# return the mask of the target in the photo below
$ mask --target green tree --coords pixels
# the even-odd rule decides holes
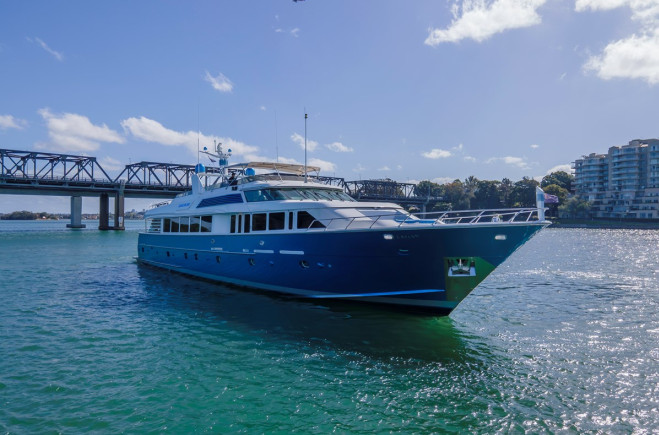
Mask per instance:
[[[584,200],[577,196],[572,196],[574,197],[569,198],[566,202],[558,207],[558,210],[561,217],[572,218],[590,218],[590,212],[591,204],[588,200]]]
[[[515,183],[514,184],[511,195],[511,199],[513,207],[534,207],[536,202],[535,188],[540,184],[535,180],[529,177],[523,177],[523,179]]]
[[[414,195],[419,197],[426,198],[441,197],[443,194],[443,190],[442,186],[436,183],[432,182],[428,180],[425,180],[418,183],[414,188]]]
[[[500,182],[498,181],[480,180],[474,193],[474,196],[471,200],[471,209],[486,209],[501,208],[502,206],[499,189]]]
[[[546,204],[549,209],[548,215],[553,216],[558,216],[558,207],[566,202],[569,194],[568,190],[555,184],[551,184],[543,188],[544,192],[549,194],[554,195],[558,198],[559,204],[554,203]]]
[[[511,180],[507,178],[503,178],[499,186],[499,194],[501,203],[504,207],[509,208],[513,206],[512,198],[512,194],[514,186],[514,184]]]
[[[544,191],[544,188],[553,184],[558,186],[569,191],[571,191],[573,180],[574,182],[574,176],[564,171],[557,171],[550,174],[544,176],[541,182],[541,186]]]
[[[468,209],[470,205],[469,200],[466,194],[465,189],[463,182],[457,179],[452,182],[444,185],[445,193],[445,200],[450,203],[453,210],[463,210]]]

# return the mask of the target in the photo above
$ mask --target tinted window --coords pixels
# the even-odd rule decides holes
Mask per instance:
[[[201,221],[201,232],[211,232],[212,226],[212,216],[202,216]]]
[[[262,214],[253,214],[252,221],[252,230],[255,231],[265,231],[266,229],[266,216],[268,216],[264,213]]]
[[[190,218],[190,232],[199,232],[200,230],[200,222],[201,220],[199,216],[195,216]]]
[[[269,216],[269,229],[272,230],[283,230],[285,227],[285,215],[284,211],[279,213],[270,213]]]
[[[297,218],[297,229],[318,228],[323,228],[325,227],[322,223],[318,221],[306,211],[299,211]]]

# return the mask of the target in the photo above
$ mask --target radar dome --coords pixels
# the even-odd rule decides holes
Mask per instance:
[[[254,176],[255,174],[255,170],[252,168],[246,168],[245,171],[245,175],[248,176]]]
[[[195,173],[205,173],[206,170],[204,165],[200,163],[195,166]]]

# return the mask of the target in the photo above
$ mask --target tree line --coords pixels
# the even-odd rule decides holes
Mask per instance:
[[[507,178],[500,180],[480,180],[473,176],[468,177],[464,181],[457,179],[452,182],[444,184],[439,184],[428,180],[422,181],[416,186],[414,192],[416,196],[425,197],[429,199],[427,210],[431,211],[530,207],[535,207],[535,189],[539,185],[546,193],[557,196],[560,204],[547,204],[550,214],[557,215],[558,210],[569,212],[568,206],[572,209],[577,205],[583,209],[585,202],[577,198],[569,198],[574,180],[574,176],[564,171],[557,171],[547,175],[539,182],[529,177],[525,177],[518,181],[514,182]],[[588,208],[587,201],[584,207]]]

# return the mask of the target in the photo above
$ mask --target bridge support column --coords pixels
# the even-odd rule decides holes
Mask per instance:
[[[87,226],[81,223],[82,215],[82,196],[73,196],[69,199],[71,199],[71,223],[67,224],[67,228],[72,228],[77,229],[86,227]]]
[[[99,230],[109,230],[110,228],[108,223],[109,219],[109,196],[107,193],[103,193],[100,195],[99,210]]]
[[[124,221],[124,194],[123,190],[118,191],[115,196],[114,209],[114,230],[125,230]]]

